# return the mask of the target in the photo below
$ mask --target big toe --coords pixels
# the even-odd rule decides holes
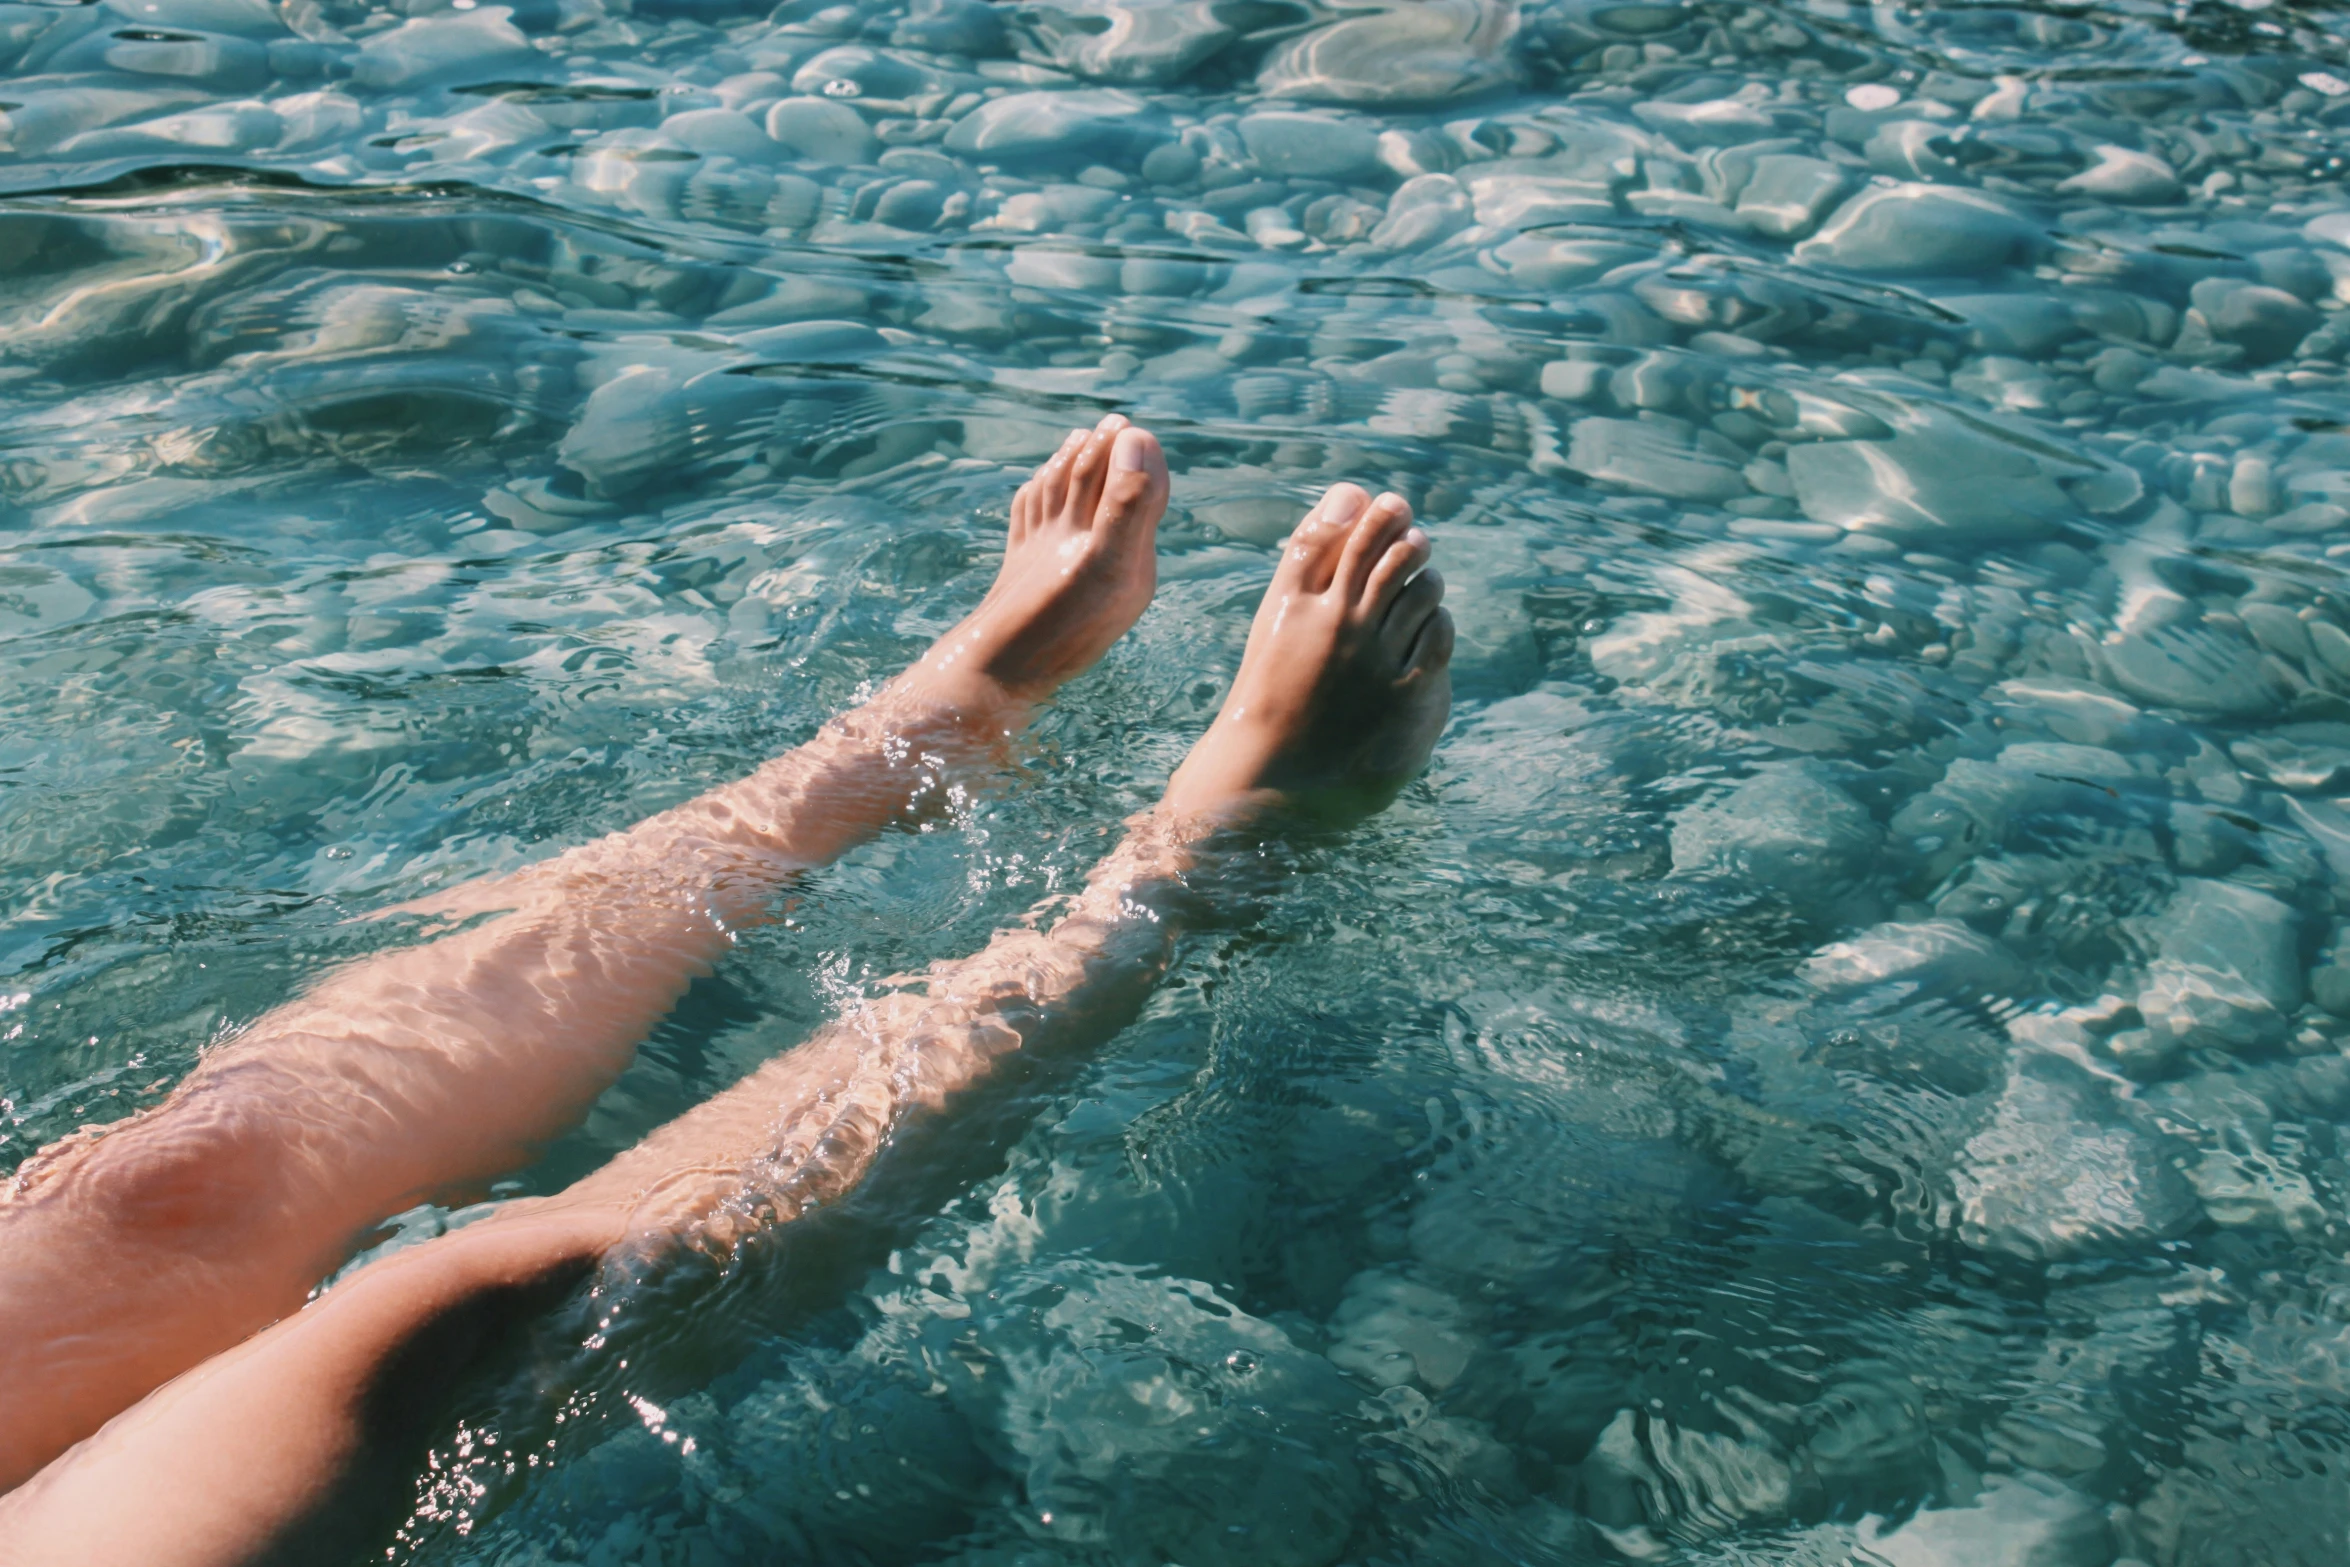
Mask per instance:
[[[1449,626],[1449,615],[1443,608],[1444,582],[1440,572],[1431,568],[1422,571],[1398,592],[1379,625],[1379,640],[1399,672],[1410,670],[1425,651],[1434,622],[1442,618]]]
[[[1335,576],[1341,552],[1356,523],[1370,503],[1370,496],[1359,486],[1345,481],[1333,485],[1286,540],[1280,572],[1291,576],[1300,588],[1317,593],[1326,589]]]
[[[1109,535],[1153,530],[1164,513],[1170,484],[1164,452],[1156,436],[1141,427],[1128,426],[1118,431],[1109,455],[1109,471],[1091,526]]]
[[[1419,674],[1431,679],[1447,675],[1457,639],[1451,613],[1439,604],[1423,622],[1406,657],[1406,674]]]

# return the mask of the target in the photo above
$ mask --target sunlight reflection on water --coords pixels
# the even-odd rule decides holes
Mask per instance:
[[[1145,1019],[995,1130],[951,1129],[856,1222],[817,1228],[783,1278],[647,1289],[624,1323],[444,1441],[393,1556],[420,1561],[1486,1562],[2335,1563],[2346,1548],[2350,910],[2350,396],[2350,84],[2339,9],[2324,4],[1956,6],[1457,0],[1063,0],[1030,5],[601,0],[117,0],[0,6],[0,863],[0,1144],[10,1156],[155,1101],[207,1041],[395,929],[344,919],[581,839],[746,769],[904,662],[978,595],[1018,473],[1108,408],[1158,429],[1176,474],[1158,606],[1041,727],[1021,786],[823,873],[657,1033],[627,1077],[513,1191],[558,1185],[785,1046],[862,983],[957,952],[1078,874],[1206,722],[1277,540],[1320,486],[1343,476],[1404,490],[1430,522],[1462,632],[1457,716],[1427,785],[1306,868],[1249,932],[1202,937]]]

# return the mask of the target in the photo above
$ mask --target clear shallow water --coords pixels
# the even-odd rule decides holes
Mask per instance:
[[[1203,934],[1144,1019],[1101,1051],[924,1138],[773,1275],[646,1293],[599,1351],[554,1324],[438,1449],[392,1559],[425,1562],[1447,1562],[2334,1563],[2347,1548],[2350,839],[2349,73],[2342,12],[2317,6],[1122,5],[730,8],[726,1],[457,7],[123,0],[0,7],[0,782],[0,1132],[7,1157],[155,1100],[208,1039],[386,931],[346,917],[531,857],[688,795],[803,735],[976,599],[1014,479],[1070,425],[1117,407],[1162,432],[1177,474],[1159,605],[1040,728],[1031,774],[945,831],[881,843],[822,875],[664,1026],[589,1122],[510,1189],[554,1187],[797,1038],[846,988],[954,953],[1079,873],[1205,723],[1282,529],[1333,478],[1390,483],[1430,519],[1463,633],[1458,714],[1429,782],[1343,845],[1318,845],[1248,927]]]

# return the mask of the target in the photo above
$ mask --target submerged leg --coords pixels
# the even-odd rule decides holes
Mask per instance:
[[[1047,929],[1004,931],[979,953],[859,1009],[556,1197],[514,1203],[490,1219],[367,1266],[301,1313],[158,1392],[1,1503],[0,1539],[17,1542],[7,1567],[54,1563],[216,1564],[323,1559],[364,1548],[385,1521],[369,1504],[405,1498],[381,1478],[404,1480],[437,1402],[471,1363],[465,1349],[616,1254],[640,1257],[682,1244],[723,1253],[849,1189],[908,1114],[940,1104],[1008,1053],[1053,1038],[1100,1037],[1130,1017],[1167,961],[1184,915],[1267,811],[1392,790],[1422,763],[1449,707],[1450,622],[1438,605],[1442,585],[1417,572],[1428,547],[1399,500],[1338,488],[1292,537],[1223,713],[1178,773],[1165,800],[1093,874],[1074,907]]]
[[[1166,502],[1166,469],[1155,439],[1116,417],[1072,436],[1015,498],[1003,567],[983,605],[870,702],[745,779],[514,875],[473,884],[412,907],[424,913],[494,916],[454,935],[350,964],[211,1053],[156,1110],[36,1154],[0,1193],[0,1490],[6,1490],[160,1383],[294,1310],[370,1224],[434,1195],[477,1185],[526,1161],[533,1149],[574,1122],[629,1061],[639,1040],[792,872],[827,861],[916,808],[954,770],[991,759],[1043,696],[1097,659],[1138,617],[1155,587],[1155,528]]]

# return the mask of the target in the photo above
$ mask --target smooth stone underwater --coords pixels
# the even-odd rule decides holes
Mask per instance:
[[[1331,481],[1401,491],[1430,532],[1458,630],[1454,717],[1431,772],[1371,823],[1266,847],[1261,880],[1187,937],[1155,998],[1116,1036],[933,1124],[773,1271],[651,1279],[594,1297],[601,1338],[555,1319],[435,1447],[385,1559],[403,1562],[1435,1563],[1671,1561],[2205,1567],[2342,1560],[2350,1304],[2350,68],[2335,11],[2299,4],[1878,7],[1823,0],[511,0],[110,0],[0,6],[0,866],[0,1136],[11,1156],[155,1104],[203,1050],[337,963],[424,931],[362,916],[545,856],[743,772],[889,677],[985,591],[1013,486],[1073,428],[1117,410],[1160,433],[1175,477],[1154,608],[1010,755],[1005,779],[801,882],[660,1027],[587,1121],[488,1198],[551,1191],[796,1041],[843,1003],[965,952],[1072,888],[1213,714],[1281,539]],[[398,1246],[470,1218],[428,1204],[393,1221]]]

